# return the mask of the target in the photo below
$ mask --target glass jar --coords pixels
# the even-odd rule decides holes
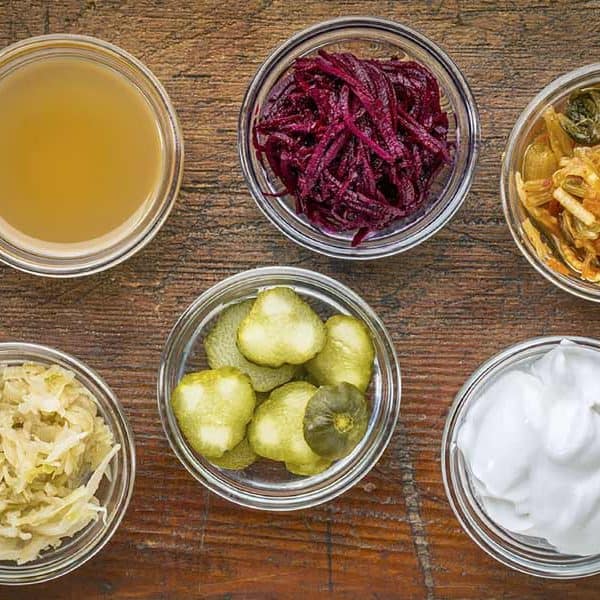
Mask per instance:
[[[562,274],[548,266],[538,255],[523,228],[527,215],[516,190],[515,173],[521,171],[524,154],[528,146],[543,128],[542,114],[548,106],[562,106],[572,92],[580,88],[600,85],[600,63],[595,63],[578,69],[559,77],[539,92],[520,115],[512,130],[503,156],[500,189],[504,214],[513,238],[519,249],[534,269],[552,283],[562,289],[576,296],[593,301],[600,302],[600,285],[582,280],[576,273]],[[564,262],[559,254],[555,252],[555,258],[560,262]]]
[[[11,266],[30,273],[51,277],[73,277],[95,273],[119,264],[140,250],[151,241],[168,217],[178,193],[183,170],[183,140],[175,110],[163,86],[145,65],[123,50],[107,42],[94,38],[80,35],[56,34],[30,38],[11,45],[0,51],[0,79],[24,65],[58,56],[84,59],[110,68],[123,77],[139,91],[148,103],[154,116],[161,140],[162,152],[162,168],[159,180],[153,194],[137,213],[131,223],[94,242],[67,245],[59,250],[47,244],[40,248],[30,246],[8,236],[0,234],[0,260]]]
[[[399,414],[401,390],[401,376],[396,354],[388,333],[376,314],[357,294],[333,279],[311,271],[289,267],[266,267],[243,272],[228,278],[206,291],[182,314],[169,335],[161,360],[158,381],[158,406],[166,436],[174,452],[188,471],[211,491],[237,504],[251,508],[278,511],[303,509],[320,504],[340,495],[364,477],[381,456],[391,438]],[[363,438],[350,455],[332,464],[330,468],[315,476],[300,478],[291,475],[278,464],[271,461],[260,461],[243,471],[231,471],[218,468],[193,450],[182,435],[171,407],[171,396],[179,380],[188,372],[207,368],[202,341],[218,314],[230,304],[256,297],[259,291],[275,286],[289,286],[311,304],[324,319],[334,313],[350,314],[361,320],[370,332],[376,352],[373,379],[369,391],[371,414],[367,430]]]
[[[20,585],[44,582],[66,574],[79,567],[96,555],[108,542],[120,525],[129,504],[133,490],[136,460],[133,434],[119,401],[107,384],[91,369],[75,358],[57,350],[39,345],[23,343],[0,343],[0,365],[19,365],[30,362],[48,365],[56,364],[74,373],[77,379],[96,399],[98,411],[113,434],[115,443],[122,446],[110,463],[112,480],[103,479],[96,493],[99,503],[106,508],[106,518],[102,516],[71,537],[65,538],[58,548],[44,551],[37,560],[21,565],[7,561],[0,561],[0,585]]]
[[[363,17],[346,17],[321,23],[295,35],[273,51],[256,73],[246,93],[241,109],[238,128],[238,149],[243,173],[249,188],[260,210],[285,235],[305,248],[333,257],[359,260],[386,257],[412,248],[436,233],[448,222],[460,207],[468,192],[473,178],[480,142],[479,116],[473,96],[463,75],[444,51],[423,35],[404,25],[383,19]],[[454,160],[437,174],[431,188],[428,201],[415,215],[395,223],[385,230],[372,234],[357,247],[352,247],[352,233],[326,233],[313,226],[306,218],[295,213],[293,198],[281,196],[282,186],[276,177],[261,164],[253,144],[252,131],[272,88],[291,67],[296,59],[312,54],[322,49],[332,52],[352,52],[361,57],[388,59],[393,56],[413,59],[430,69],[438,81],[442,97],[442,108],[450,114],[448,138],[454,145]]]
[[[490,385],[506,371],[527,366],[557,346],[565,338],[584,347],[600,351],[600,342],[589,338],[552,336],[532,339],[512,346],[493,357],[480,366],[467,381],[457,395],[448,415],[443,435],[441,460],[444,485],[449,502],[463,529],[484,551],[503,564],[521,572],[542,577],[560,579],[572,579],[600,573],[600,555],[588,556],[571,556],[560,553],[546,542],[530,536],[514,534],[497,525],[484,511],[479,501],[464,457],[457,444],[458,434],[468,412]]]

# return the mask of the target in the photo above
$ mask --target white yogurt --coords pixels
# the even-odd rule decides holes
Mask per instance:
[[[474,486],[488,516],[500,526],[514,533],[544,538],[561,553],[583,555],[600,553],[600,352],[564,340],[560,345],[526,368],[515,368],[504,373],[477,399],[469,410],[458,434],[457,443],[470,467]]]

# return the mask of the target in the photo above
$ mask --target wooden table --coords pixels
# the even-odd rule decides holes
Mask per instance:
[[[534,272],[515,247],[502,216],[499,198],[499,163],[505,140],[518,114],[533,95],[556,76],[600,57],[600,1],[531,2],[480,0],[347,2],[295,1],[59,1],[35,2],[2,0],[0,4],[0,44],[5,45],[33,35],[55,32],[87,33],[114,42],[143,60],[164,83],[179,113],[186,143],[186,169],[180,197],[168,222],[150,246],[120,267],[88,278],[63,281],[40,279],[0,266],[0,340],[26,340],[52,345],[78,356],[100,372],[119,395],[135,432],[139,465],[133,502],[121,527],[104,552],[73,574],[37,588],[0,588],[0,599],[23,600],[250,598],[320,597],[328,592],[344,598],[418,599],[467,598],[562,599],[599,597],[599,578],[563,583],[540,580],[513,572],[488,557],[463,533],[446,500],[440,472],[440,440],[448,408],[457,390],[479,363],[513,342],[544,334],[573,334],[600,337],[599,307],[560,292]],[[368,476],[344,496],[319,508],[292,514],[266,514],[240,509],[209,493],[188,475],[169,449],[156,411],[155,382],[161,348],[175,319],[198,294],[226,276],[251,267],[281,264],[301,266],[332,275],[359,292],[381,315],[396,343],[404,379],[400,422],[387,452]],[[433,239],[406,254],[368,264],[341,262],[314,255],[283,238],[258,212],[241,176],[236,151],[237,112],[247,83],[270,49],[298,30],[329,17],[349,14],[380,15],[412,25],[445,47],[469,80],[480,107],[483,137],[478,174],[463,208],[448,226]]]

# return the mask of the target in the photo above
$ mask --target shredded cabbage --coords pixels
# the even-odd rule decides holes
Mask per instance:
[[[91,393],[76,380],[74,374],[57,365],[25,364],[21,366],[0,366],[0,560],[16,561],[19,565],[35,560],[43,550],[60,546],[63,539],[74,535],[106,512],[95,495],[103,476],[111,477],[110,462],[121,446],[115,445],[112,433],[98,412],[96,401]]]

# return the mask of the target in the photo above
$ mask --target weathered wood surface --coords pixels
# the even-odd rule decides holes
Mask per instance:
[[[0,266],[0,340],[40,341],[74,354],[98,370],[119,394],[136,434],[139,468],[133,501],[122,526],[105,551],[78,571],[48,585],[20,589],[0,588],[1,599],[24,600],[250,598],[319,597],[330,591],[339,597],[418,599],[472,598],[535,599],[598,598],[599,578],[563,583],[544,581],[510,571],[489,558],[462,532],[446,501],[440,473],[439,447],[448,405],[467,376],[487,357],[513,342],[542,334],[600,335],[600,309],[557,290],[535,273],[519,254],[504,223],[499,200],[499,161],[505,140],[517,116],[533,94],[558,75],[600,57],[600,1],[530,2],[483,0],[345,2],[297,1],[69,1],[0,1],[0,44],[5,45],[32,35],[53,32],[86,33],[112,41],[138,56],[162,79],[178,110],[186,142],[186,167],[182,190],[174,212],[154,242],[127,263],[100,275],[73,281],[46,281]],[[333,275],[363,295],[382,316],[397,346],[404,377],[401,422],[385,455],[367,478],[341,498],[317,509],[293,514],[273,515],[241,510],[207,492],[187,474],[170,451],[160,426],[155,399],[156,372],[163,342],[177,315],[203,290],[228,275],[254,266],[294,264]],[[481,111],[483,142],[476,182],[463,208],[445,230],[408,254],[369,264],[351,264],[319,257],[288,242],[259,214],[242,179],[236,153],[237,112],[246,84],[270,49],[301,28],[329,17],[347,14],[381,15],[412,25],[444,46],[470,80]]]

